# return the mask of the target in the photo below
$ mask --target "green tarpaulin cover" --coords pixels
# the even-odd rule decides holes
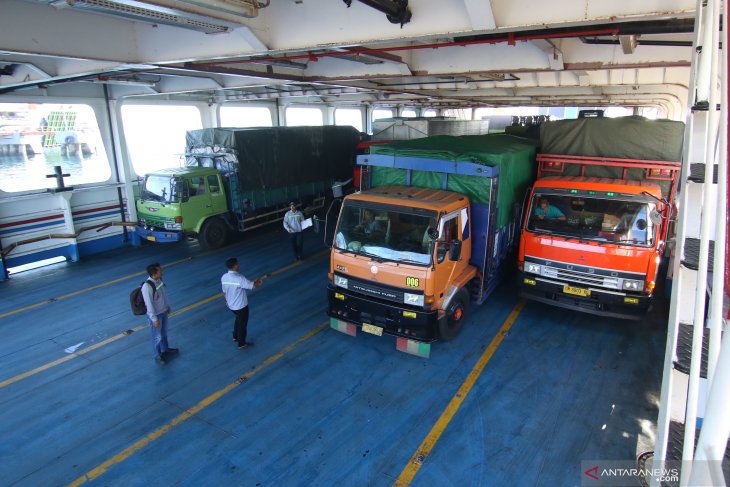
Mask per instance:
[[[557,121],[543,123],[540,128],[541,152],[547,154],[553,154],[665,161],[681,161],[685,123],[668,120],[652,120],[636,116],[614,118],[589,118]]]
[[[384,145],[370,146],[371,153],[398,156],[432,159],[454,162],[468,162],[486,166],[498,166],[500,170],[497,200],[498,210],[497,226],[501,227],[512,221],[514,204],[521,204],[522,199],[535,174],[535,164],[536,144],[521,138],[499,134],[495,135],[461,136],[437,136],[405,141],[399,141]],[[467,195],[474,203],[489,204],[491,179],[483,177],[454,174],[448,174],[447,190]],[[397,185],[406,185],[406,170],[374,166],[372,170],[372,186]],[[436,189],[442,189],[442,173],[413,170],[410,183],[414,186]]]

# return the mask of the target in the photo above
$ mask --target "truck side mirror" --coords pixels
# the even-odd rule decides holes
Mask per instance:
[[[461,256],[462,242],[459,240],[451,240],[449,248],[449,261],[459,261]]]
[[[430,239],[434,241],[438,239],[439,235],[438,229],[431,227],[430,226],[427,230],[427,234]]]
[[[637,229],[641,231],[645,230],[647,226],[647,224],[646,220],[642,219],[638,219],[635,224]]]

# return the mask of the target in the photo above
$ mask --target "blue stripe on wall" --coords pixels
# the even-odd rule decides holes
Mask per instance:
[[[119,210],[114,210],[110,211],[107,211],[102,213],[92,214],[85,215],[77,217],[74,218],[74,221],[86,220],[89,219],[98,218],[106,216],[116,215],[120,215],[120,214]]]
[[[65,220],[56,220],[50,222],[38,224],[24,227],[14,228],[9,229],[0,231],[0,235],[4,235],[16,233],[21,233],[29,230],[53,226],[63,225]]]

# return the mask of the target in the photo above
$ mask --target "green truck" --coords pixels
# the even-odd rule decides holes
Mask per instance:
[[[156,242],[176,242],[188,237],[197,238],[204,249],[214,249],[223,246],[232,234],[256,228],[282,219],[289,201],[296,201],[311,212],[323,207],[337,181],[351,178],[356,147],[361,134],[350,126],[318,126],[318,127],[218,128],[189,131],[186,135],[185,167],[155,171],[145,176],[136,205],[138,220],[134,234],[140,239]]]

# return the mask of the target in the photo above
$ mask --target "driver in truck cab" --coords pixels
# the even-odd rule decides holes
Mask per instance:
[[[365,210],[363,216],[363,221],[355,227],[355,230],[363,233],[369,236],[381,236],[386,232],[383,228],[383,222],[375,219],[373,212],[369,210]]]
[[[546,198],[541,198],[539,207],[535,209],[534,213],[539,219],[556,220],[565,221],[566,217],[564,213],[558,208],[554,206],[551,206],[549,200]]]

